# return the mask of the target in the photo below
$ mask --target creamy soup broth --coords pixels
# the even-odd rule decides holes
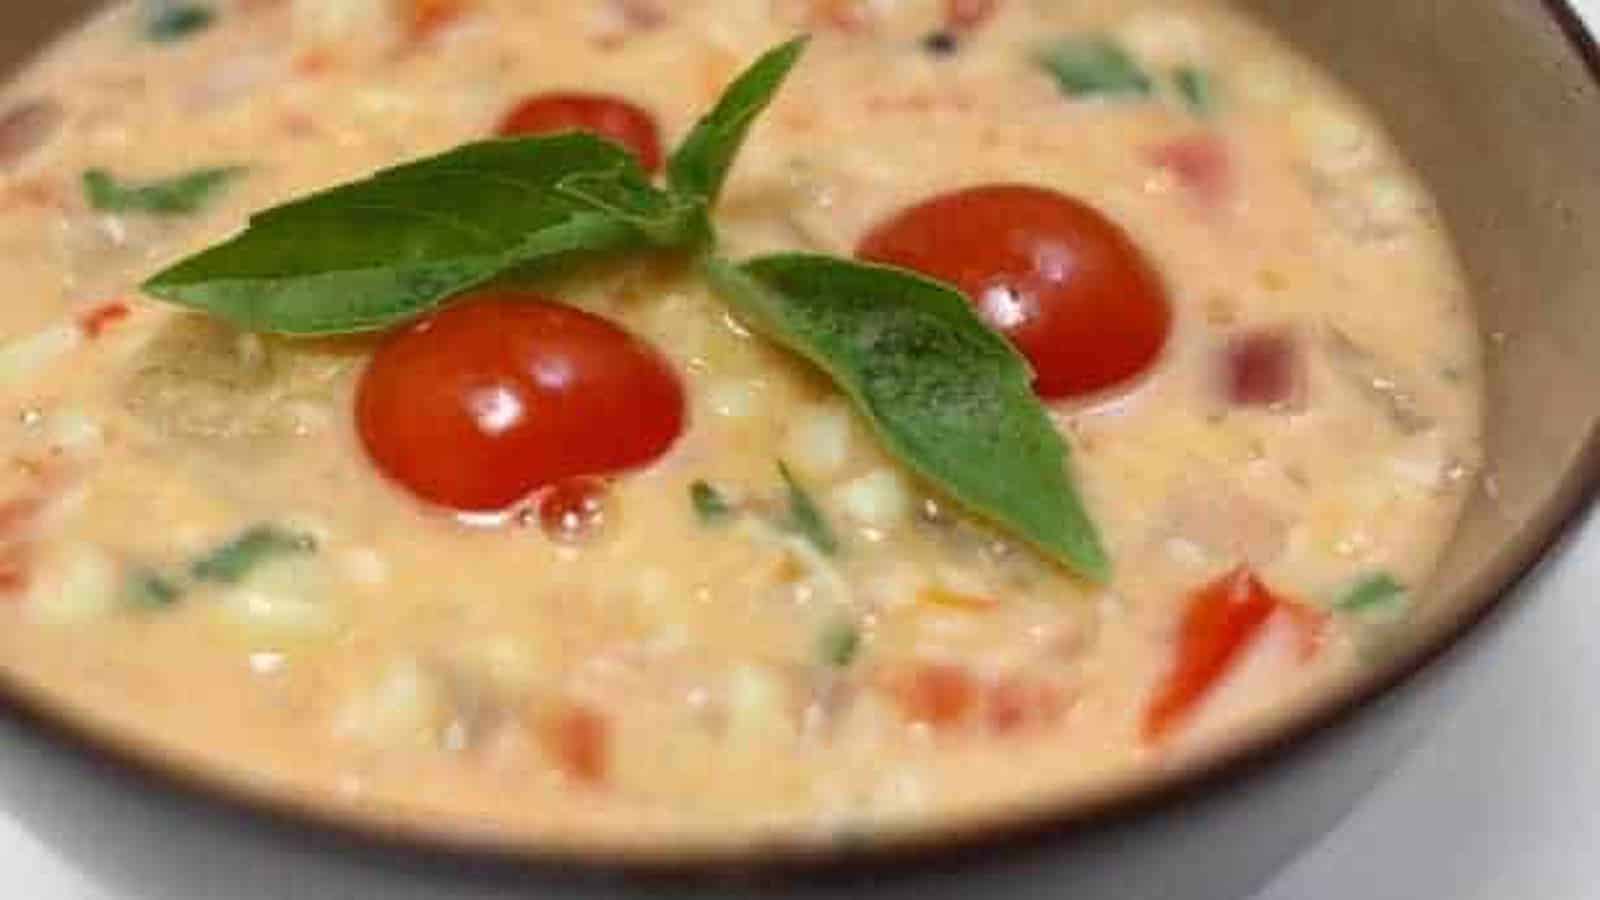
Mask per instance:
[[[0,242],[10,302],[0,309],[0,508],[1,670],[79,719],[229,781],[340,809],[559,843],[745,842],[769,834],[850,839],[1066,798],[1175,766],[1370,665],[1427,581],[1479,463],[1480,363],[1467,294],[1430,199],[1369,115],[1326,76],[1222,2],[1004,0],[989,4],[603,0],[410,4],[380,0],[235,0],[180,40],[149,41],[148,9],[117,5],[51,49],[0,94]],[[234,233],[254,210],[487,135],[521,97],[555,88],[616,93],[651,112],[671,145],[749,59],[803,29],[815,33],[805,60],[749,141],[718,214],[731,253],[808,249],[847,256],[872,226],[932,194],[989,182],[1037,184],[1085,200],[1128,231],[1172,296],[1173,336],[1149,374],[1097,396],[1050,406],[1116,570],[1109,584],[1086,582],[963,511],[891,459],[838,393],[806,364],[744,329],[686,264],[667,258],[601,264],[540,284],[541,291],[617,322],[662,352],[686,388],[689,424],[669,454],[560,516],[460,517],[425,507],[370,463],[352,426],[352,392],[377,338],[291,339],[251,335],[140,296],[137,285],[161,266]],[[1181,726],[1153,736],[1149,710],[1176,669],[1196,592],[1245,565],[1283,602]],[[1041,40],[1089,33],[1115,41],[1154,82],[1145,99],[1069,97],[1035,59]],[[214,199],[187,215],[97,211],[79,186],[87,169],[136,181],[218,166],[245,167]],[[778,460],[811,495],[843,547],[830,559],[780,522],[788,497]],[[1230,366],[1253,353],[1283,355],[1293,386],[1267,404],[1229,393]],[[183,574],[250,535],[277,548],[233,582]],[[731,516],[703,522],[690,497],[696,481],[713,488]],[[1168,73],[1204,72],[1209,102],[1194,108]]]

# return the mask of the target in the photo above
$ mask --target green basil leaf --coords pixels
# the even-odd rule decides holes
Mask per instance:
[[[201,169],[174,177],[144,182],[124,182],[102,169],[87,170],[81,178],[89,205],[95,210],[114,213],[135,212],[157,215],[182,215],[197,212],[217,193],[246,172],[241,166]]]
[[[787,465],[780,461],[779,470],[788,492],[789,511],[786,527],[804,537],[824,556],[836,556],[840,549],[840,542],[813,497],[795,477]]]
[[[314,553],[318,545],[314,537],[268,524],[256,526],[197,560],[190,566],[190,576],[200,581],[224,584],[235,584],[245,579],[256,567],[274,558]]]
[[[698,517],[703,524],[714,525],[727,521],[735,514],[733,508],[716,488],[704,480],[697,480],[690,487],[691,502]]]
[[[1133,99],[1148,97],[1153,91],[1152,82],[1122,47],[1109,38],[1101,35],[1088,35],[1064,38],[1044,48],[1037,56],[1037,62],[1052,74],[1063,92],[1074,97],[1101,96],[1116,99],[1122,98]]]
[[[589,135],[577,134],[481,142],[409,164],[260,213],[239,237],[181,262],[152,278],[144,287],[151,295],[213,314],[244,330],[293,334],[328,334],[382,329],[424,313],[452,297],[507,276],[534,274],[559,262],[648,246],[651,240],[631,217],[621,217],[604,205],[648,210],[656,198],[621,199],[621,193],[646,181],[636,162],[622,147]]]
[[[743,73],[725,92],[714,110],[702,119],[672,157],[668,167],[668,182],[674,193],[700,199],[708,208],[717,201],[730,170],[754,122],[766,109],[805,50],[808,38],[795,39],[768,52]]]
[[[716,258],[705,266],[714,286],[750,325],[822,368],[851,397],[896,457],[960,502],[1086,578],[1104,581],[1111,565],[1068,471],[1068,450],[1032,390],[1029,368],[1008,343],[980,321],[964,297],[951,287],[899,270],[809,254],[769,257],[739,266]]]
[[[1360,579],[1340,594],[1334,605],[1341,612],[1356,614],[1386,614],[1403,611],[1409,596],[1408,589],[1388,572],[1379,572]]]
[[[1208,117],[1215,111],[1216,103],[1215,90],[1211,78],[1204,70],[1191,66],[1182,66],[1173,72],[1173,84],[1182,100],[1191,113],[1201,117]]]
[[[215,22],[216,14],[212,8],[205,4],[184,2],[180,0],[147,0],[144,18],[144,35],[148,40],[158,43],[170,43],[182,40],[211,26]]]
[[[712,233],[711,220],[703,203],[655,189],[641,173],[624,171],[600,173],[584,172],[563,179],[556,187],[559,192],[610,216],[633,225],[653,244],[670,248],[709,243]]]

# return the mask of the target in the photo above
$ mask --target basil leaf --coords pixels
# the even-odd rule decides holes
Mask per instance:
[[[186,38],[207,28],[214,23],[216,15],[213,9],[203,4],[182,2],[178,0],[151,0],[146,5],[144,20],[144,35],[148,40],[158,43],[172,43]]]
[[[976,512],[1032,543],[1042,552],[1089,579],[1104,581],[1111,565],[1069,474],[1067,449],[1032,390],[1029,368],[1008,343],[979,320],[964,297],[951,287],[899,270],[809,254],[769,257],[740,266],[714,258],[705,264],[713,284],[753,327],[821,367],[847,393],[874,426],[887,447],[900,460]]]
[[[1191,113],[1203,117],[1208,117],[1215,111],[1216,103],[1215,91],[1210,76],[1202,70],[1192,66],[1183,66],[1173,72],[1173,84],[1184,103]]]
[[[211,313],[244,330],[293,334],[321,334],[378,330],[412,318],[464,292],[506,276],[534,274],[555,263],[595,254],[641,248],[652,241],[633,216],[621,217],[610,207],[649,211],[661,204],[632,157],[619,146],[589,135],[574,133],[555,136],[481,142],[400,167],[257,214],[242,235],[160,272],[143,286],[154,296]]]
[[[1063,92],[1074,97],[1098,96],[1136,99],[1149,96],[1152,92],[1152,82],[1121,46],[1105,36],[1091,35],[1064,38],[1043,49],[1036,58],[1038,63],[1052,74]]]
[[[780,46],[763,55],[728,88],[713,111],[701,120],[671,158],[668,168],[668,184],[675,193],[701,200],[708,208],[717,201],[732,165],[742,146],[755,119],[769,106],[778,90],[805,50],[808,38],[800,37]]]
[[[264,524],[252,528],[193,563],[190,568],[190,575],[200,581],[224,584],[235,584],[245,579],[253,569],[273,558],[314,553],[318,544],[312,536],[286,530],[274,525]]]
[[[1389,613],[1404,609],[1409,593],[1407,588],[1389,573],[1381,572],[1360,579],[1343,592],[1335,602],[1335,608],[1342,612],[1356,614]]]
[[[175,177],[143,182],[124,182],[102,169],[91,169],[83,173],[82,182],[87,200],[93,209],[104,212],[137,212],[158,215],[180,215],[193,213],[201,209],[215,194],[244,173],[243,167],[204,168]]]
[[[703,524],[710,525],[719,524],[731,518],[735,511],[719,491],[705,480],[694,481],[690,488],[691,502],[699,519]]]
[[[641,173],[626,172],[580,173],[562,180],[556,187],[559,192],[610,216],[633,225],[652,243],[664,247],[685,247],[710,241],[713,227],[704,204],[655,189]]]
[[[786,524],[789,529],[803,536],[824,556],[836,556],[840,548],[839,540],[811,495],[795,477],[787,465],[780,461],[779,470],[788,492],[789,514]]]

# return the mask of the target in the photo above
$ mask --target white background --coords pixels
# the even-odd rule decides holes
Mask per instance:
[[[1600,900],[1600,702],[1600,573],[1600,518],[1592,518],[1579,540],[1534,586],[1460,676],[1466,681],[1459,706],[1441,719],[1423,745],[1332,834],[1289,868],[1257,900]],[[25,833],[0,809],[0,893],[30,900],[118,900],[85,880]],[[1600,28],[1600,0],[1577,0],[1577,6]]]

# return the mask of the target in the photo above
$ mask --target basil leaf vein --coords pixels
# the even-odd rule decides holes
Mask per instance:
[[[324,334],[381,329],[424,313],[453,296],[508,276],[532,276],[562,261],[644,247],[664,240],[687,239],[694,231],[664,212],[674,207],[647,179],[626,150],[588,134],[481,142],[396,168],[256,214],[242,235],[157,273],[143,288],[154,296],[208,312],[246,330],[292,334]],[[602,184],[601,203],[580,189]]]
[[[825,370],[871,422],[886,447],[905,464],[978,514],[1023,537],[1043,553],[1086,578],[1100,582],[1109,577],[1110,564],[1098,534],[1071,479],[1067,448],[1032,390],[1029,368],[1008,343],[979,320],[964,297],[952,288],[905,271],[822,256],[795,254],[763,258],[743,265],[713,258],[704,265],[712,284],[751,326]]]

